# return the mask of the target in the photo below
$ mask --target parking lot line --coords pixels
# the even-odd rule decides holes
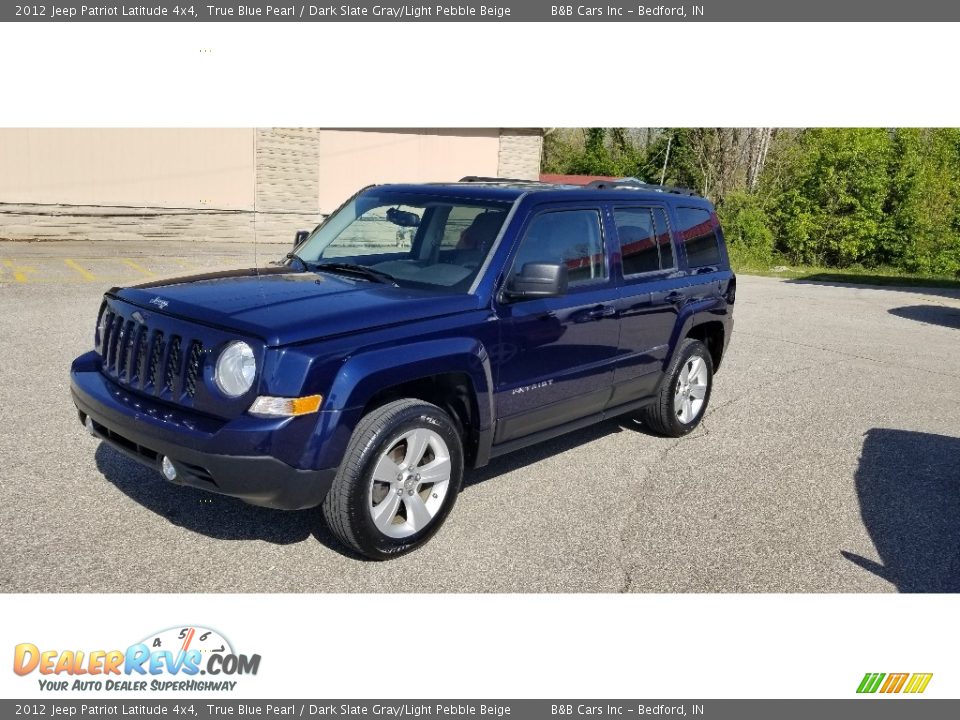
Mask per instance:
[[[75,261],[69,258],[65,258],[64,263],[69,267],[76,271],[86,281],[93,281],[97,279],[95,275]]]
[[[13,260],[5,259],[3,263],[13,274],[14,280],[19,283],[30,283],[29,274],[36,272],[33,267],[22,265],[17,265]]]
[[[129,267],[142,273],[148,276],[152,276],[155,274],[146,268],[129,259],[122,258],[121,262]]]

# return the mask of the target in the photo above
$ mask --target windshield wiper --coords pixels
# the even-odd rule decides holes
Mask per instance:
[[[286,259],[291,260],[297,260],[302,266],[304,270],[310,270],[310,264],[295,252],[288,252],[285,257]]]
[[[314,264],[314,269],[322,271],[326,270],[343,273],[357,275],[369,280],[399,287],[394,277],[388,273],[358,264],[342,262],[324,262]]]

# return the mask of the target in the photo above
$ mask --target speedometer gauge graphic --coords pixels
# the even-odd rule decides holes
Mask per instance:
[[[175,655],[181,652],[196,650],[206,656],[213,653],[233,654],[233,648],[227,639],[215,630],[201,626],[180,626],[166,629],[148,636],[141,641],[153,651],[170,651]]]

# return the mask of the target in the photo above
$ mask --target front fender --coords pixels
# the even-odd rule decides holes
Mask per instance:
[[[490,357],[483,343],[473,338],[446,338],[405,344],[365,352],[348,358],[337,374],[325,402],[328,408],[334,410],[354,410],[363,408],[372,397],[382,390],[404,383],[446,373],[463,373],[471,379],[476,396],[478,431],[490,429],[493,416],[493,383]]]

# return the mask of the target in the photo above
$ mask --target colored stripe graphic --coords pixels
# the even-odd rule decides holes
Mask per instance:
[[[880,689],[880,693],[899,693],[910,674],[908,673],[890,673]]]
[[[885,673],[866,673],[857,690],[857,693],[872,693],[876,692],[885,676]]]
[[[867,672],[855,692],[862,694],[869,694],[879,692],[883,694],[895,694],[901,692],[915,694],[923,693],[932,678],[933,673],[892,673],[888,675],[883,673],[871,673]]]
[[[923,693],[932,678],[932,673],[914,673],[904,691],[906,693]]]

